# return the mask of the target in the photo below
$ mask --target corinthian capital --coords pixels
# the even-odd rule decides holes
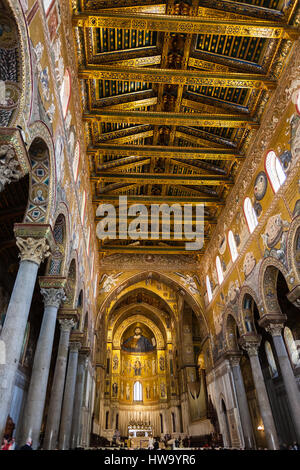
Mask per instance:
[[[284,328],[284,324],[282,323],[280,323],[274,324],[271,323],[265,327],[266,331],[270,333],[273,336],[281,336],[282,329]]]
[[[71,341],[73,342],[70,342],[70,351],[74,352],[78,352],[78,351],[81,347],[81,343],[76,341],[75,342]]]
[[[63,331],[70,332],[72,328],[76,325],[76,322],[72,319],[59,319],[59,322],[61,331]]]
[[[16,181],[20,179],[22,175],[22,171],[20,169],[20,165],[17,159],[14,148],[10,145],[6,144],[2,144],[0,147],[0,191],[3,191],[5,185]]]
[[[41,238],[39,239],[30,237],[24,238],[20,237],[16,237],[16,244],[20,251],[19,258],[20,256],[21,261],[31,261],[39,265],[44,259],[50,255],[49,246],[45,238]]]
[[[242,348],[248,353],[249,357],[258,355],[258,349],[260,345],[261,341],[261,336],[253,334],[245,334],[240,338],[239,342]]]
[[[58,308],[63,300],[65,300],[65,296],[64,289],[60,288],[47,288],[49,289],[42,288],[41,290],[41,294],[42,294],[45,307],[49,307],[50,306]]]

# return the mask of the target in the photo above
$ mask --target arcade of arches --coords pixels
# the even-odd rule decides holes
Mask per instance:
[[[192,448],[206,444],[243,449],[278,449],[300,441],[300,87],[300,1],[262,0],[219,1],[211,0],[0,0],[0,436],[14,437],[21,447],[30,437],[34,449],[69,449],[107,446],[113,441],[133,447],[148,446],[149,437],[187,440]],[[186,204],[203,205],[204,246],[200,249],[185,250],[191,232],[179,236],[175,221],[168,238],[160,221],[153,237],[147,217],[135,224],[137,239],[99,237],[100,205],[105,203],[116,213],[118,230],[125,221],[118,207],[119,196],[126,196],[128,205],[174,204],[180,211]],[[197,223],[193,216],[190,229],[193,234]]]

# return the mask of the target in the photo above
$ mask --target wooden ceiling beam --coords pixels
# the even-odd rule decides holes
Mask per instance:
[[[253,22],[253,19],[243,19],[213,18],[195,17],[171,15],[145,14],[137,12],[130,13],[91,11],[86,10],[72,17],[73,26],[89,28],[111,28],[126,29],[142,31],[157,31],[161,32],[174,33],[233,35],[244,37],[258,37],[274,39],[285,38],[290,38],[300,34],[296,28],[277,22],[272,22],[264,20]]]
[[[178,185],[211,186],[233,185],[233,180],[227,176],[214,174],[210,175],[205,174],[189,175],[191,174],[183,175],[172,174],[140,173],[112,173],[98,172],[95,176],[91,175],[91,181],[100,183],[103,182],[120,182],[124,181],[128,183],[132,182],[140,184],[154,184],[163,185],[167,184]]]
[[[175,158],[195,160],[229,160],[244,159],[244,155],[236,151],[226,148],[175,147],[143,145],[144,146],[130,145],[115,145],[109,143],[105,144],[96,144],[88,148],[88,154],[115,155],[125,157],[133,157],[131,156],[144,157],[171,158]]]
[[[174,113],[160,112],[138,111],[125,111],[121,110],[115,111],[107,111],[103,109],[98,111],[93,110],[83,114],[83,121],[93,121],[113,123],[142,124],[169,126],[185,126],[231,128],[239,128],[244,127],[255,128],[259,128],[259,122],[252,118],[247,116],[233,116],[229,114],[218,115],[191,113]]]
[[[126,81],[163,84],[203,86],[209,86],[231,88],[240,88],[273,89],[276,85],[276,81],[267,77],[263,74],[239,73],[235,72],[209,71],[170,69],[159,69],[131,67],[118,67],[103,65],[90,65],[79,68],[79,79]]]
[[[203,204],[206,206],[225,206],[225,200],[223,200],[219,197],[207,196],[167,196],[143,195],[127,195],[127,203],[132,204],[139,203],[148,206],[152,204],[161,204],[165,203],[170,204],[175,204],[177,203],[181,205],[186,204],[191,204],[195,205],[199,204]],[[93,204],[97,206],[102,203],[106,203],[117,204],[119,201],[119,195],[103,194],[93,198]]]

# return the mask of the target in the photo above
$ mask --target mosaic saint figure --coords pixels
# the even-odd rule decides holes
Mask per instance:
[[[134,331],[134,335],[125,340],[122,345],[122,349],[125,351],[132,352],[146,352],[153,351],[155,347],[152,345],[150,341],[146,337],[142,335],[142,331],[140,327],[136,327]]]

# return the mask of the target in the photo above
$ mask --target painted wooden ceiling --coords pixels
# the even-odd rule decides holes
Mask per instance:
[[[293,20],[299,1],[267,0],[187,0],[183,1],[127,0],[74,0],[73,5],[73,18],[74,34],[77,46],[78,70],[82,93],[83,115],[95,210],[100,202],[112,202],[117,208],[119,195],[128,195],[128,203],[168,203],[205,202],[205,239],[209,239],[244,158],[245,153],[260,124],[261,117],[283,70],[286,56],[297,36]],[[131,253],[184,253],[184,241],[166,240],[153,240],[149,239],[134,243],[130,240],[107,240],[99,243],[99,252],[104,253],[126,252]]]

